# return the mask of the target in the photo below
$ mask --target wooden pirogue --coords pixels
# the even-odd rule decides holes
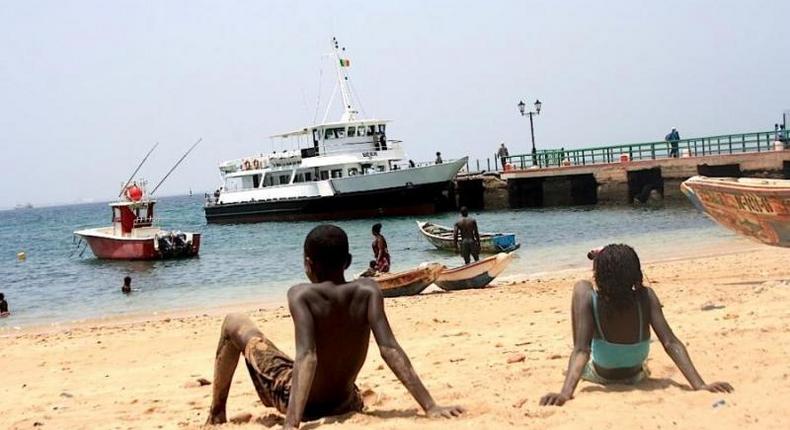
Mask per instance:
[[[511,233],[480,233],[480,252],[489,254],[514,251],[521,246],[516,240],[515,234]],[[448,227],[428,222],[417,221],[418,228],[423,236],[432,244],[439,249],[450,250],[454,250],[453,229]]]
[[[384,297],[395,297],[413,295],[419,294],[435,281],[444,266],[438,263],[429,263],[412,270],[394,273],[388,273],[374,278],[377,282],[382,291]]]
[[[719,224],[739,234],[772,246],[790,247],[790,180],[783,180],[748,178],[709,178],[701,176],[695,176],[682,183],[681,189],[694,205]]]
[[[491,256],[470,264],[454,268],[443,268],[435,282],[437,286],[447,291],[470,289],[483,288],[490,284],[510,263],[512,259],[512,255],[508,253],[500,253],[494,256]]]

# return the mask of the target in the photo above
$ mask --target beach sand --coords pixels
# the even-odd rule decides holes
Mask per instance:
[[[469,411],[454,421],[428,419],[382,361],[373,342],[357,385],[369,391],[367,412],[305,424],[302,428],[385,429],[470,429],[517,428],[598,429],[787,428],[790,416],[787,400],[790,396],[790,250],[761,247],[736,254],[645,264],[643,269],[665,306],[665,314],[706,381],[728,381],[736,388],[734,394],[694,393],[653,336],[649,361],[651,379],[636,387],[604,387],[581,381],[574,399],[561,408],[538,406],[541,395],[560,389],[571,348],[570,294],[573,281],[589,277],[589,269],[498,280],[498,286],[482,290],[432,294],[387,300],[387,309],[394,331],[429,390],[440,404],[460,404]],[[221,311],[193,316],[172,316],[144,321],[89,323],[51,333],[31,331],[0,339],[0,427],[59,429],[114,429],[199,428],[206,419],[212,387],[198,385],[197,378],[211,379]],[[228,405],[228,417],[247,412],[253,415],[252,423],[217,428],[262,429],[274,411],[263,406],[257,398],[243,364],[237,369]],[[286,307],[277,306],[248,312],[270,338],[287,353],[293,354],[293,328]],[[721,308],[703,310],[707,303]]]

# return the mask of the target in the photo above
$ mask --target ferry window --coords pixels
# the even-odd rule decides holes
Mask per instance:
[[[312,181],[312,176],[311,172],[305,172],[304,175],[304,181],[308,182],[311,181]]]
[[[261,175],[259,174],[257,174],[252,176],[253,186],[253,188],[259,188]]]
[[[385,126],[385,124],[380,124],[379,127],[379,132],[383,134],[385,133],[386,124]]]
[[[321,180],[325,180],[329,179],[329,171],[322,171],[321,170],[320,175]]]
[[[357,175],[358,171],[358,169],[356,168],[352,168],[348,169],[348,176],[353,176]]]
[[[273,183],[273,179],[272,175],[266,175],[263,182],[264,186],[270,186],[274,185]]]
[[[375,133],[375,125],[369,125],[367,129],[367,136],[373,136]]]
[[[296,183],[304,182],[304,176],[302,173],[300,173],[296,175],[295,174],[294,183]]]
[[[230,177],[226,179],[224,187],[225,191],[237,191],[242,188],[242,181],[240,177]]]
[[[334,129],[336,138],[344,138],[346,134],[346,132],[345,128],[336,128],[337,129]]]
[[[356,135],[356,127],[348,127],[347,134],[348,137],[355,137]]]
[[[280,175],[279,178],[279,184],[281,185],[288,184],[290,181],[290,176],[288,175]]]
[[[380,172],[384,172],[385,170],[385,166],[381,165],[377,167],[377,170]]]
[[[241,183],[243,189],[248,189],[253,188],[253,181],[252,176],[254,175],[247,175],[242,177],[241,176],[242,183],[242,185]]]
[[[324,135],[325,140],[334,138],[334,134],[332,130],[333,129],[326,129],[325,132],[325,137]]]
[[[334,178],[341,178],[342,176],[342,169],[335,169],[331,171],[331,177]]]

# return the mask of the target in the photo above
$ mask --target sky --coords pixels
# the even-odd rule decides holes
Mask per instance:
[[[430,161],[437,150],[446,158],[486,158],[504,141],[513,155],[530,152],[529,121],[518,113],[517,102],[543,101],[542,113],[534,119],[537,149],[574,148],[660,140],[675,126],[683,137],[770,130],[790,108],[789,1],[779,1],[487,1],[328,1],[0,1],[0,180],[5,185],[0,208],[28,202],[38,205],[111,200],[149,148],[160,144],[140,173],[154,185],[196,139],[204,140],[156,193],[166,195],[208,191],[219,187],[218,162],[281,147],[267,136],[311,125],[320,103],[319,121],[334,84],[334,69],[325,56],[333,35],[348,49],[353,86],[367,116],[391,119],[387,137],[401,139],[410,159]],[[328,118],[340,118],[338,105]]]

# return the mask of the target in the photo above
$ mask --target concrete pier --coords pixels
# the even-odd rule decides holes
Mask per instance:
[[[575,166],[551,167],[512,170],[501,173],[501,179],[506,181],[508,208],[539,207],[595,204],[631,204],[635,199],[644,200],[653,192],[668,200],[686,200],[679,188],[681,182],[694,175],[743,177],[790,178],[790,150],[679,158],[665,158],[661,159]],[[471,177],[458,180],[459,190],[465,189],[461,182],[475,180]],[[460,199],[472,199],[462,191],[458,193]],[[487,199],[484,191],[482,208],[491,209],[485,204]]]
[[[715,177],[757,177],[790,179],[790,150],[765,152],[681,158],[672,158],[594,165],[525,169],[496,173],[460,175],[456,180],[455,190],[457,206],[466,206],[473,210],[491,210],[513,208],[608,204],[631,204],[635,199],[644,201],[653,193],[668,201],[687,202],[680,190],[680,184],[691,176],[700,175]]]

